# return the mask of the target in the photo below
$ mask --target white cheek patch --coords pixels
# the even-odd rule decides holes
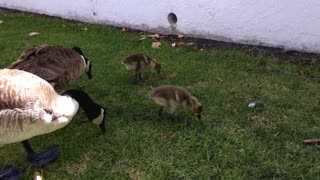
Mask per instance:
[[[175,95],[177,102],[180,102],[179,96],[177,91],[176,90]]]
[[[85,67],[86,72],[88,72],[90,67],[90,61],[87,61],[86,68]]]
[[[104,110],[105,109],[101,108],[101,112],[99,116],[92,121],[94,124],[99,125],[102,123],[104,116]]]
[[[85,71],[87,72],[89,68],[89,66],[87,65],[91,63],[88,61],[88,64],[87,64],[85,59],[83,55],[80,55],[81,59],[82,58],[84,66]]]

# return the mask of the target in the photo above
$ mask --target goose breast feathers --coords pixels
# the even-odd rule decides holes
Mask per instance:
[[[0,146],[6,144],[17,142],[30,138],[34,136],[51,132],[64,127],[73,117],[76,113],[79,106],[76,101],[69,97],[58,95],[50,84],[36,75],[20,70],[0,69]]]

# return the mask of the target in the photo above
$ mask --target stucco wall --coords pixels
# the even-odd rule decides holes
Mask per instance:
[[[172,33],[172,29],[167,19],[168,14],[172,12],[176,14],[178,19],[176,29],[176,31],[193,36],[218,40],[252,44],[261,44],[269,46],[280,47],[290,50],[299,50],[320,53],[320,0],[254,0],[200,0],[131,0],[0,0],[0,7],[39,13],[88,22],[130,27],[143,30],[150,30],[162,33]]]

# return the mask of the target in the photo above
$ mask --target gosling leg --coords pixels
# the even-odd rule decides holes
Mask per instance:
[[[138,73],[137,74],[137,80],[136,80],[138,84],[143,84],[145,80],[142,76],[140,72]]]
[[[161,106],[158,113],[158,116],[161,117],[163,116],[163,108],[165,107]]]

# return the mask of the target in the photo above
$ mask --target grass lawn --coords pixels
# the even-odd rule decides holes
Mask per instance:
[[[303,145],[302,140],[308,138],[320,138],[320,82],[306,80],[299,77],[271,71],[275,67],[284,71],[295,73],[301,70],[307,75],[320,76],[320,66],[316,64],[302,67],[268,56],[252,57],[240,51],[214,50],[197,51],[188,47],[171,48],[171,44],[163,41],[159,49],[151,49],[151,39],[139,41],[141,34],[123,32],[119,29],[100,25],[92,25],[69,22],[59,19],[46,18],[22,13],[0,12],[0,18],[3,22],[0,26],[0,67],[3,68],[15,61],[22,51],[28,48],[44,44],[81,47],[86,55],[93,63],[93,79],[89,81],[85,76],[76,82],[98,102],[107,108],[107,134],[102,136],[99,129],[93,124],[80,124],[79,122],[86,119],[82,110],[67,127],[52,133],[32,138],[30,142],[39,153],[56,143],[60,148],[60,156],[58,160],[40,170],[46,179],[216,179],[220,178],[227,179],[320,179],[320,145]],[[157,115],[159,107],[147,97],[147,93],[154,87],[167,84],[185,86],[204,105],[204,112],[201,121],[194,120],[190,112],[179,109],[180,122],[172,122],[167,118],[160,119]],[[125,69],[119,62],[131,53],[143,52],[159,60],[162,64],[162,74],[159,78],[155,72],[147,71],[148,80],[141,86],[133,84],[133,75]],[[23,179],[30,179],[35,170],[26,159],[26,153],[19,142],[0,148],[0,168],[9,164],[24,168]],[[264,106],[255,110],[248,107],[249,102],[258,102]],[[263,71],[246,71],[251,67],[267,69]],[[28,32],[39,31],[40,35],[28,37]]]

